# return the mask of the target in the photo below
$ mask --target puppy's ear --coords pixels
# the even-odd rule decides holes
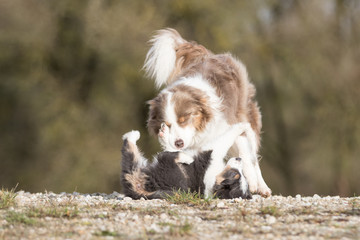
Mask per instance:
[[[159,132],[160,126],[161,128],[161,123],[164,122],[164,110],[166,103],[167,96],[165,94],[161,94],[151,100],[147,101],[147,103],[149,106],[149,113],[147,123],[147,127],[150,133],[151,134],[156,136]]]

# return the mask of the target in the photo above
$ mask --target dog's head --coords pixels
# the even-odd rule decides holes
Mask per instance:
[[[216,182],[214,188],[214,192],[215,196],[221,199],[229,199],[242,197],[240,198],[244,199],[251,199],[252,196],[249,190],[247,182],[242,173],[241,158],[231,158],[228,162],[225,168],[216,178]]]
[[[207,96],[203,91],[189,86],[179,84],[169,89],[163,91],[155,98],[149,101],[150,109],[148,123],[148,128],[151,133],[158,135],[159,141],[163,146],[164,149],[170,151],[179,151],[191,147],[194,142],[195,135],[200,132],[206,127],[206,123],[210,121],[212,114],[211,108],[209,105]],[[166,130],[162,129],[162,124],[166,124]]]

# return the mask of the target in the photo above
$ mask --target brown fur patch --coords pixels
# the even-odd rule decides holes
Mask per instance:
[[[222,184],[220,183],[225,180],[224,174],[229,170],[231,169],[231,167],[227,165],[223,171],[219,174],[216,176],[216,184],[218,185]]]
[[[140,170],[135,170],[137,171],[133,171],[132,174],[125,174],[125,179],[131,184],[132,188],[133,191],[140,195],[148,196],[154,194],[154,192],[149,192],[145,190],[146,176],[144,173],[140,172]]]
[[[147,102],[150,106],[149,115],[147,123],[147,127],[150,133],[156,136],[159,132],[161,125],[164,121],[165,113],[164,113],[167,100],[167,94],[162,93],[164,94],[159,94],[158,96],[151,100]]]
[[[140,161],[139,160],[142,156],[137,146],[131,142],[129,140],[128,142],[128,146],[129,150],[128,148],[127,151],[133,153],[134,157],[133,159],[135,164],[136,164]]]
[[[173,93],[171,101],[175,106],[175,113],[177,117],[178,124],[182,127],[192,124],[198,131],[202,131],[205,127],[207,122],[211,120],[212,116],[212,112],[211,108],[208,103],[208,98],[204,91],[188,86],[179,84],[169,90]]]
[[[182,173],[185,179],[186,178],[188,179],[189,177],[184,167],[183,166],[182,160],[181,162],[180,159],[183,153],[179,153],[176,159],[174,160],[177,165]]]
[[[200,45],[195,42],[187,42],[185,43],[177,46],[175,50],[176,52],[176,58],[175,67],[172,73],[169,78],[168,82],[171,82],[175,80],[182,70],[187,68],[190,64],[191,65],[201,62],[204,58],[210,54],[212,53],[204,47],[205,46]]]

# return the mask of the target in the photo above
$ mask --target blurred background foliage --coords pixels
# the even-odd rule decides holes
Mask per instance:
[[[262,157],[261,166],[265,180],[276,194],[331,194],[351,196],[360,192],[359,178],[360,108],[360,3],[356,0],[274,0],[260,1],[200,0],[196,1],[184,0],[165,1],[111,0],[56,1],[34,0],[0,0],[0,186],[10,189],[19,183],[18,189],[30,191],[55,191],[104,192],[121,191],[119,182],[121,135],[132,129],[138,129],[143,133],[139,143],[146,155],[150,156],[159,150],[157,140],[149,136],[146,130],[147,107],[145,102],[155,96],[157,92],[152,81],[144,78],[141,68],[148,48],[147,42],[155,30],[167,27],[174,27],[187,39],[195,40],[217,53],[230,52],[237,56],[247,65],[250,76],[257,88],[257,97],[263,113]]]

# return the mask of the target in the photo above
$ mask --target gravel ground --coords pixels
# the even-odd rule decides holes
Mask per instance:
[[[265,198],[255,195],[252,200],[233,199],[229,200],[200,200],[184,203],[167,200],[133,200],[115,192],[109,195],[96,193],[96,194],[63,193],[59,194],[49,193],[29,193],[21,191],[16,193],[14,203],[0,210],[0,239],[102,239],[250,239],[254,238],[261,239],[360,239],[360,197],[345,198],[335,197],[321,197],[317,195],[310,197],[297,196],[293,197],[273,196],[269,198]]]

